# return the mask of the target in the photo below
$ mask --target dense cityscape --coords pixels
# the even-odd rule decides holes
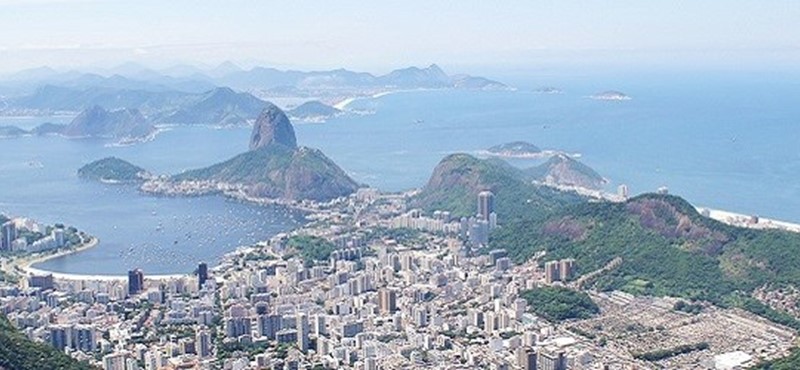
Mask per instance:
[[[523,265],[514,265],[504,249],[476,253],[487,246],[489,231],[498,225],[492,192],[479,193],[474,217],[453,219],[448,212],[438,211],[429,215],[407,207],[407,194],[383,195],[373,189],[361,189],[354,195],[320,206],[309,218],[314,220],[302,228],[226,255],[217,267],[201,262],[192,276],[149,277],[141,268],[128,271],[127,278],[41,275],[14,264],[20,278],[18,284],[4,283],[0,289],[0,307],[9,320],[32,340],[45,342],[75,358],[108,370],[220,368],[229,369],[334,369],[478,368],[526,370],[692,368],[734,369],[787,355],[797,332],[738,309],[723,309],[707,305],[686,309],[687,303],[677,298],[636,297],[622,292],[601,292],[581,289],[581,280],[595,273],[576,276],[574,258],[538,264],[539,255]],[[15,237],[15,220],[3,224],[3,250],[18,251],[25,242]],[[569,302],[569,313],[552,309],[547,295],[584,295],[588,300]],[[55,246],[61,244],[61,229],[52,229]],[[3,259],[7,267],[15,257]]]

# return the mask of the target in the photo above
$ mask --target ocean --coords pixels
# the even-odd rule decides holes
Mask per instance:
[[[348,107],[374,114],[341,116],[322,124],[295,124],[299,144],[321,149],[357,180],[385,191],[400,191],[423,186],[437,162],[447,154],[458,152],[476,153],[496,144],[523,139],[543,148],[579,154],[582,161],[610,180],[609,191],[625,183],[633,194],[654,191],[662,185],[696,205],[800,223],[800,78],[779,74],[695,73],[589,76],[545,76],[509,75],[504,81],[516,86],[518,91],[424,91],[406,92],[355,101]],[[137,266],[152,274],[188,273],[201,261],[215,262],[223,253],[300,225],[303,217],[283,209],[259,207],[229,201],[219,197],[169,198],[144,195],[129,186],[96,184],[78,179],[75,172],[83,164],[112,154],[157,173],[173,173],[218,162],[246,150],[250,128],[171,127],[150,142],[124,147],[109,146],[105,140],[71,140],[58,137],[28,137],[0,140],[3,155],[0,159],[0,212],[50,223],[63,222],[98,236],[102,243],[92,250],[41,263],[37,267],[66,273],[119,274]],[[596,101],[587,96],[606,90],[619,90],[632,97],[630,101]],[[29,127],[44,121],[69,121],[69,116],[55,119],[0,119],[0,125],[13,124]],[[535,88],[552,85],[563,90],[563,94],[537,94]],[[537,161],[514,161],[514,165],[531,166]]]

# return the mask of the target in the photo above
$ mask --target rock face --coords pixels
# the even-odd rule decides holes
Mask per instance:
[[[250,196],[277,199],[326,201],[351,194],[357,190],[360,185],[353,180],[339,167],[319,150],[297,146],[295,135],[290,121],[282,111],[273,104],[261,113],[254,127],[250,142],[250,150],[223,162],[208,167],[187,171],[173,176],[169,179],[174,182],[193,181],[210,181],[239,186]]]
[[[137,109],[125,109],[114,111],[108,111],[99,106],[95,106],[85,110],[80,114],[64,129],[63,135],[73,137],[100,137],[133,139],[138,138],[144,138],[154,133],[155,129]]]
[[[559,154],[552,157],[545,163],[539,166],[526,170],[533,180],[559,185],[572,186],[598,190],[602,188],[608,181],[591,168],[586,165],[575,160],[564,154]]]
[[[297,149],[296,137],[292,125],[284,112],[276,106],[271,105],[263,110],[254,124],[249,146],[250,150],[255,150],[273,144],[279,144],[292,149]]]

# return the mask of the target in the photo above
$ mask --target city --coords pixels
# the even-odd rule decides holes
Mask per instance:
[[[151,277],[138,268],[118,278],[23,274],[19,284],[4,283],[0,289],[0,307],[9,320],[29,337],[108,370],[220,368],[229,369],[333,369],[476,368],[505,369],[631,369],[686,368],[732,369],[787,355],[798,334],[794,331],[738,309],[706,307],[696,315],[673,309],[681,299],[636,297],[626,293],[587,291],[600,312],[585,319],[550,320],[536,314],[524,292],[549,286],[580,290],[581,278],[574,275],[574,258],[538,264],[539,256],[524,264],[514,266],[503,249],[475,253],[487,245],[489,229],[497,227],[493,193],[486,191],[479,193],[473,218],[451,219],[448,212],[434,212],[430,217],[406,206],[407,194],[381,194],[373,189],[361,189],[355,194],[318,208],[308,226],[226,255],[219,267],[200,262],[194,276]],[[672,350],[688,343],[703,347],[646,362],[644,355]],[[4,240],[12,240],[12,224],[4,224]]]

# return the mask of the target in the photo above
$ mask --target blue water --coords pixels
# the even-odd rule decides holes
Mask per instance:
[[[377,115],[338,119],[323,125],[297,127],[299,142],[320,148],[360,180],[387,190],[400,190],[424,184],[435,165],[445,154],[453,152],[476,152],[493,145],[515,140],[525,140],[544,148],[580,153],[581,160],[611,180],[609,190],[624,182],[634,193],[649,192],[663,186],[699,205],[800,222],[800,78],[724,75],[687,75],[575,80],[560,84],[555,81],[541,81],[539,85],[556,85],[565,91],[559,95],[543,95],[532,93],[537,81],[522,86],[518,92],[419,92],[390,95],[376,100],[358,102],[360,108],[377,110]],[[609,89],[620,90],[633,97],[631,101],[617,102],[595,101],[585,97]]]
[[[150,274],[188,273],[194,270],[198,262],[216,263],[221,255],[242,245],[248,245],[297,226],[302,217],[280,208],[259,207],[226,200],[220,197],[178,198],[148,196],[139,193],[134,186],[108,185],[77,179],[76,170],[85,163],[110,155],[128,159],[157,173],[170,173],[201,166],[230,157],[242,150],[241,130],[219,130],[185,127],[161,133],[155,141],[127,147],[108,147],[105,140],[71,140],[59,137],[28,137],[0,140],[3,155],[0,164],[0,210],[7,214],[32,218],[45,223],[59,222],[74,226],[100,238],[100,244],[90,250],[41,263],[37,267],[61,272],[99,274],[124,274],[128,269],[139,267]],[[10,119],[5,119],[2,124],[9,123]]]
[[[449,152],[476,152],[507,141],[527,140],[543,148],[581,153],[581,160],[611,180],[609,190],[624,182],[635,193],[652,191],[663,185],[694,204],[791,221],[800,221],[800,76],[773,74],[684,74],[580,76],[508,76],[505,80],[520,88],[515,92],[441,91],[402,93],[354,102],[354,108],[376,111],[374,115],[341,117],[322,124],[295,125],[300,145],[320,148],[357,180],[390,192],[423,186],[437,162]],[[239,244],[247,244],[298,225],[298,217],[278,209],[262,208],[230,202],[217,197],[191,198],[163,198],[140,195],[131,187],[102,185],[78,180],[74,171],[84,163],[113,154],[158,173],[170,173],[211,164],[246,150],[249,128],[219,129],[200,127],[179,127],[158,136],[155,141],[128,147],[108,147],[104,141],[30,137],[0,140],[0,175],[0,210],[7,213],[74,225],[100,237],[102,245],[86,252],[47,262],[40,267],[58,271],[89,273],[121,273],[134,266],[151,273],[191,272],[198,260],[212,261]],[[620,90],[634,98],[629,102],[596,102],[585,97],[609,89]],[[564,95],[538,95],[532,89],[547,85],[562,88]],[[29,161],[40,161],[45,168],[30,167]],[[6,117],[0,124],[20,124]]]

